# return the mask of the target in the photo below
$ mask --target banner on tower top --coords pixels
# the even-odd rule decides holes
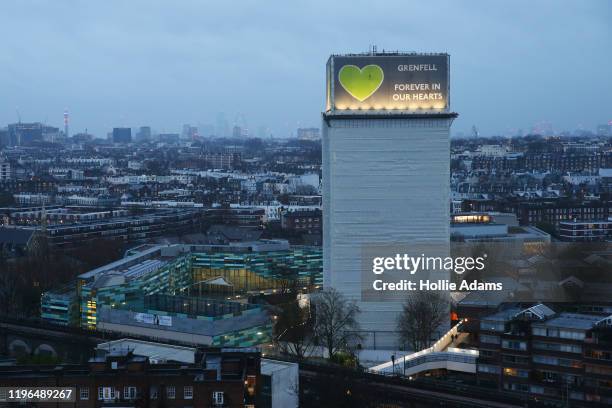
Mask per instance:
[[[382,54],[373,55],[366,54],[362,55],[331,56],[327,66],[327,98],[326,111],[343,112],[351,113],[355,111],[398,111],[413,113],[448,112],[449,108],[449,56],[445,54]]]

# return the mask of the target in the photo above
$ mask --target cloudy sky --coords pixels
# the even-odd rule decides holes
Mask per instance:
[[[389,50],[451,53],[451,108],[460,114],[453,131],[468,133],[475,124],[483,135],[496,134],[518,129],[528,131],[533,125],[550,122],[555,130],[584,128],[591,129],[612,119],[612,2],[607,0],[517,0],[510,2],[475,1],[339,0],[332,1],[202,0],[159,1],[155,0],[1,0],[0,13],[0,127],[17,120],[17,109],[23,121],[43,121],[61,127],[64,108],[70,111],[72,133],[86,128],[101,138],[114,126],[150,126],[159,131],[178,132],[183,124],[214,124],[218,112],[224,112],[230,124],[241,114],[251,130],[266,125],[275,136],[284,137],[304,126],[319,126],[324,100],[324,69],[328,54],[366,51],[371,44]]]

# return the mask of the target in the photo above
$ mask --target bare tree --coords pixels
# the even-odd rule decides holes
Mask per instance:
[[[17,258],[0,263],[0,314],[19,316],[40,316],[40,302],[42,293],[71,281],[79,273],[83,272],[81,266],[76,262],[60,253],[40,252],[41,247],[34,253],[30,254],[26,257]]]
[[[329,358],[332,359],[337,352],[343,350],[348,350],[354,342],[360,340],[359,329],[359,325],[356,318],[360,311],[358,307],[354,302],[350,302],[339,292],[333,288],[329,288],[318,294],[313,303],[316,317],[314,324],[315,339],[327,349]]]
[[[403,311],[398,318],[398,325],[401,345],[408,345],[415,351],[419,351],[430,346],[432,337],[435,335],[437,330],[448,317],[449,307],[448,299],[444,295],[434,291],[421,291],[410,294],[403,307]]]
[[[4,260],[0,260],[0,314],[4,314],[9,315],[15,311],[15,307],[19,305],[19,291],[21,280],[19,276],[11,269],[9,269],[8,263]]]
[[[312,321],[309,307],[301,307],[296,299],[281,306],[281,312],[277,318],[275,328],[275,340],[281,351],[294,355],[299,359],[303,359],[311,349],[313,345]]]

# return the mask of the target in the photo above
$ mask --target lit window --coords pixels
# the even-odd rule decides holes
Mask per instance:
[[[215,391],[214,393],[213,391],[213,404],[216,406],[222,406],[224,403],[224,393],[219,391]]]
[[[132,400],[136,399],[136,387],[130,386],[125,386],[124,389],[124,399],[128,400]]]
[[[503,373],[504,371],[504,375],[509,376],[527,378],[529,375],[529,371],[515,368],[504,368]]]
[[[101,400],[111,400],[115,399],[115,389],[112,387],[99,387],[98,390],[98,399]]]
[[[251,375],[250,375],[248,376],[247,377],[247,381],[246,379],[245,384],[247,387],[247,391],[249,396],[254,396],[255,394],[256,381],[256,377]]]

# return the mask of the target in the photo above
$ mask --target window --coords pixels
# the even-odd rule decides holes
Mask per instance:
[[[558,382],[560,377],[558,373],[549,371],[543,371],[545,370],[541,371],[542,379],[543,381],[548,382]]]
[[[568,339],[580,340],[584,340],[585,336],[585,332],[583,331],[563,330],[561,330],[559,334],[560,339],[561,338]]]
[[[128,400],[132,400],[136,399],[136,387],[130,386],[125,386],[124,389],[124,399]]]
[[[175,399],[176,395],[176,391],[174,386],[167,386],[166,389],[166,395],[168,399]]]
[[[246,382],[245,382],[247,390],[249,396],[254,396],[255,394],[256,381],[256,377],[251,375],[250,374],[247,378]]]
[[[558,365],[558,359],[554,357],[551,356],[535,355],[532,358],[532,359],[534,363],[550,365]]]
[[[504,322],[488,321],[484,320],[480,322],[480,329],[482,330],[491,331],[502,332],[505,330],[505,326]]]
[[[510,340],[503,340],[502,343],[502,348],[512,349],[517,350],[526,350],[527,346],[526,342],[522,341]]]
[[[584,394],[583,392],[573,391],[571,392],[570,393],[570,397],[571,399],[580,400],[584,400]]]
[[[81,387],[80,390],[80,399],[83,400],[89,400],[89,388],[87,387]]]
[[[507,376],[526,378],[530,377],[529,376],[529,371],[527,370],[512,368],[506,367],[508,368],[504,368],[504,375]]]
[[[587,350],[585,354],[588,357],[593,359],[608,360],[612,360],[612,353],[607,351],[601,350]]]
[[[510,355],[503,355],[502,357],[502,361],[504,362],[518,364],[528,364],[529,362],[529,357]]]
[[[531,385],[530,388],[531,393],[536,394],[544,394],[544,387],[540,386]]]
[[[513,391],[524,392],[529,392],[530,388],[528,384],[509,383],[505,382],[504,381],[503,387],[504,389]]]
[[[193,399],[193,387],[191,386],[185,386],[183,391],[183,395],[184,399]]]
[[[101,400],[111,400],[115,399],[115,389],[112,387],[99,387],[98,390],[98,399]]]
[[[604,388],[612,388],[612,379],[586,379],[584,383],[588,386],[591,387],[595,388],[599,387]]]
[[[157,386],[151,386],[150,391],[150,399],[152,400],[156,400],[158,397],[158,390]]]
[[[500,337],[498,336],[487,335],[481,334],[480,336],[480,340],[482,343],[499,344],[500,342]]]
[[[577,360],[563,358],[559,358],[557,363],[561,366],[575,368],[582,368],[582,364],[581,361]]]
[[[564,352],[569,353],[582,353],[582,348],[580,345],[568,344],[555,343],[543,342],[536,341],[532,343],[534,349],[547,350]]]
[[[534,336],[551,337],[559,337],[559,330],[557,329],[541,327],[533,327],[532,329],[532,333]]]
[[[478,371],[482,373],[499,374],[500,372],[500,367],[498,366],[493,365],[479,364],[478,367]]]
[[[585,371],[588,373],[600,374],[605,375],[612,375],[612,368],[587,364],[585,366]]]
[[[544,370],[540,371],[542,377],[542,381],[546,382],[557,383],[565,385],[569,384],[574,385],[582,385],[582,375],[575,375],[563,372],[559,372]]]
[[[213,400],[213,404],[217,406],[220,406],[224,404],[224,393],[220,391],[216,391],[212,393]]]

